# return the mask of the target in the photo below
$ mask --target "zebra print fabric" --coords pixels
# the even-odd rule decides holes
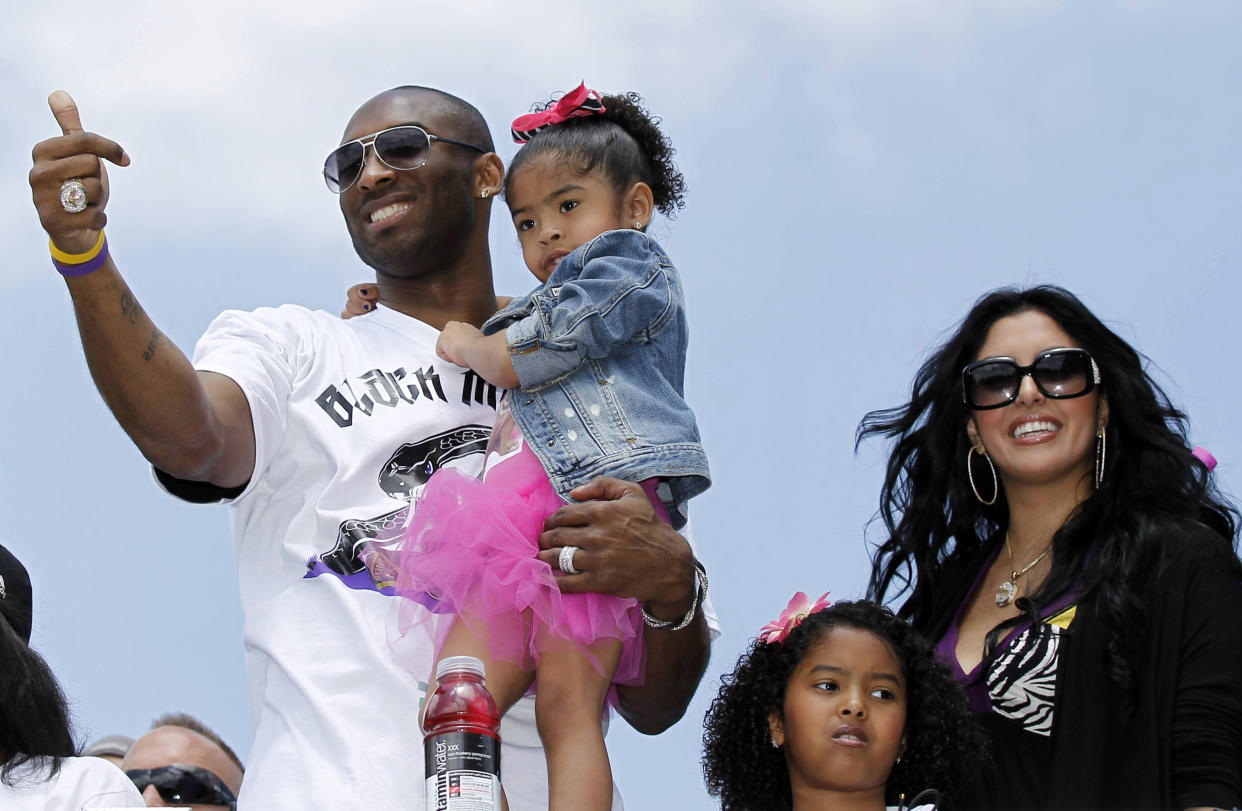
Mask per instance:
[[[1019,723],[1027,732],[1047,737],[1052,733],[1057,669],[1063,628],[1052,624],[1041,624],[1028,629],[1015,638],[1005,651],[992,662],[987,673],[986,683],[994,712]]]

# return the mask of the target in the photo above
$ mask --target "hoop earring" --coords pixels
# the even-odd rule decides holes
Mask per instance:
[[[969,482],[972,490],[977,500],[982,504],[986,506],[990,506],[996,502],[999,492],[999,483],[995,467],[986,452],[979,450],[972,444],[968,450],[966,462]],[[977,453],[987,461],[990,469],[993,480],[993,494],[990,500],[985,499],[980,493],[973,478],[973,473],[971,461],[972,454]]]
[[[1106,459],[1106,429],[1101,427],[1097,434],[1095,469],[1095,486],[1097,490],[1101,487],[1104,474]]]

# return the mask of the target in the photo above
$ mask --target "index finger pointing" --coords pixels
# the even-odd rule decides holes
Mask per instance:
[[[76,103],[68,93],[62,90],[56,90],[48,97],[48,103],[55,118],[62,129],[62,133],[66,135],[78,133],[83,131],[79,113]]]

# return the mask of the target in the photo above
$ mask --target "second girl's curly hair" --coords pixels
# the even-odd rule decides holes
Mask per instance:
[[[887,643],[900,663],[907,686],[906,750],[886,782],[886,798],[891,805],[903,795],[908,799],[926,789],[936,789],[942,796],[941,808],[950,807],[960,791],[978,770],[984,748],[983,738],[967,705],[965,695],[924,638],[886,608],[869,601],[838,602],[805,618],[783,642],[770,644],[756,638],[731,674],[722,677],[719,694],[713,701],[705,719],[703,768],[709,792],[720,798],[722,811],[770,811],[792,809],[792,794],[784,750],[772,747],[768,715],[782,712],[788,681],[808,651],[836,627],[849,627],[871,632]]]
[[[559,162],[567,162],[583,175],[600,171],[618,191],[623,191],[636,182],[644,182],[651,188],[655,207],[667,216],[673,217],[684,205],[685,181],[673,160],[675,152],[671,142],[659,127],[660,119],[650,114],[637,93],[600,96],[606,110],[601,114],[573,118],[540,131],[517,152],[505,176],[504,193],[509,194],[511,180],[523,166],[539,155],[548,154]],[[536,106],[534,112],[545,110],[556,104],[554,100]]]

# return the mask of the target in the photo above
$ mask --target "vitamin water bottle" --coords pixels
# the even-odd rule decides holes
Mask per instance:
[[[484,667],[481,660],[470,656],[455,656],[440,660],[436,670],[436,687],[428,698],[424,722],[424,748],[426,787],[425,808],[429,811],[497,811],[501,810],[499,717],[495,703],[485,686]]]

